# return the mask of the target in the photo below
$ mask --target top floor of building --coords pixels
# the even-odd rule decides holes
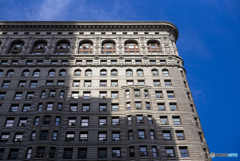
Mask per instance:
[[[178,29],[171,23],[163,21],[133,21],[129,22],[125,21],[121,22],[117,21],[95,22],[64,22],[60,21],[56,22],[43,22],[39,21],[33,22],[20,22],[12,21],[5,22],[1,21],[0,24],[0,54],[24,54],[60,54],[58,55],[69,54],[115,54],[119,55],[132,54],[136,54],[145,55],[150,54],[169,55],[178,55],[177,49],[175,43],[178,37]]]

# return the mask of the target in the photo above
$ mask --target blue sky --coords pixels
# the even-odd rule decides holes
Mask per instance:
[[[180,55],[185,61],[184,67],[187,69],[187,76],[189,83],[205,135],[211,152],[220,153],[238,153],[240,156],[240,139],[239,135],[240,131],[240,108],[239,104],[240,98],[238,91],[240,87],[239,65],[240,57],[239,49],[240,43],[239,39],[240,35],[240,0],[155,0],[85,0],[43,0],[39,1],[35,0],[0,0],[0,20],[15,21],[32,20],[36,21],[41,20],[65,20],[69,21],[74,20],[138,20],[160,20],[169,21],[175,24],[178,28],[180,33],[177,45]],[[212,160],[222,160],[229,161],[239,160],[239,158],[215,158]]]

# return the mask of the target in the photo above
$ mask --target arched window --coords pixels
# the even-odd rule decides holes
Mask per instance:
[[[59,75],[60,76],[65,76],[66,75],[66,71],[67,70],[64,69],[60,70]]]
[[[23,41],[19,41],[14,43],[13,43],[10,48],[8,52],[8,54],[21,54],[24,44],[24,42]]]
[[[47,47],[47,43],[45,42],[37,42],[36,44],[35,42],[32,52],[32,54],[41,55],[41,54],[45,54],[45,51]]]
[[[118,74],[116,69],[112,69],[114,70],[111,70],[111,76],[117,76],[117,74]]]
[[[57,44],[55,54],[61,54],[59,55],[69,54],[70,44],[70,43],[66,41],[61,41],[63,42],[60,42]]]
[[[153,77],[154,76],[158,76],[159,74],[158,75],[158,70],[157,69],[153,69],[152,72]]]
[[[161,54],[161,50],[160,43],[156,41],[150,41],[147,43],[149,54]]]
[[[79,54],[92,54],[92,51],[93,43],[89,41],[90,42],[84,42],[80,43],[79,48]]]
[[[81,74],[81,70],[78,69],[74,71],[74,76],[80,76]]]
[[[138,43],[134,41],[129,41],[125,42],[125,53],[128,54],[138,54],[139,52]]]
[[[138,69],[137,72],[138,77],[139,76],[143,76],[143,70],[142,69]]]
[[[102,54],[115,54],[116,51],[115,44],[113,41],[107,41],[103,43],[102,46]]]
[[[126,75],[128,76],[132,76],[133,74],[132,70],[131,69],[127,69],[129,70],[126,70]]]
[[[38,70],[34,70],[33,75],[33,76],[38,77],[40,76],[40,70],[36,69]]]
[[[162,72],[163,72],[163,76],[169,76],[169,71],[167,69],[163,69]]]
[[[13,76],[14,72],[14,70],[9,70],[6,75],[7,76]]]
[[[3,74],[3,70],[0,70],[0,78]]]
[[[184,73],[181,69],[180,73],[181,71],[181,76],[184,77]]]
[[[107,76],[107,71],[104,69],[103,68],[100,72],[100,76]]]
[[[85,75],[87,76],[91,76],[92,74],[92,70],[89,69],[85,71]]]
[[[55,70],[50,70],[48,74],[48,76],[54,76],[55,74]]]
[[[22,72],[22,76],[29,76],[29,70],[25,70]]]

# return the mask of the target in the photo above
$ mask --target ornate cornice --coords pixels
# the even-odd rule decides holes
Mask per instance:
[[[12,31],[21,30],[27,31],[46,30],[52,31],[52,30],[83,31],[146,31],[144,32],[151,31],[166,31],[171,32],[174,36],[177,41],[177,39],[179,34],[178,31],[177,27],[173,24],[169,22],[165,21],[0,21],[0,30],[4,31],[8,31],[8,30]]]

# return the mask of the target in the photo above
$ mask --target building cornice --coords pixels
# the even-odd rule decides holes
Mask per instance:
[[[170,32],[174,35],[175,39],[176,40],[177,40],[179,33],[177,27],[173,24],[169,22],[165,21],[0,21],[0,30],[5,31],[24,30],[24,31],[28,30],[29,31],[46,30],[53,31],[51,30],[76,31],[146,31],[144,32],[151,31],[166,31]]]

